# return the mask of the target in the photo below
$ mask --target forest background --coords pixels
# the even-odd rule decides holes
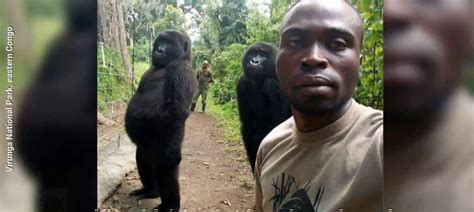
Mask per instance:
[[[219,119],[224,128],[227,139],[234,140],[240,140],[238,114],[236,98],[236,87],[237,81],[242,74],[241,62],[243,55],[248,47],[254,43],[263,41],[278,46],[279,38],[279,30],[284,16],[295,0],[165,0],[158,1],[143,0],[99,0],[98,13],[98,112],[106,113],[109,105],[119,102],[127,102],[137,87],[140,77],[149,68],[152,44],[158,33],[167,29],[176,29],[186,32],[191,38],[193,42],[192,55],[194,69],[198,70],[204,60],[209,61],[216,82],[210,88],[208,101],[210,114]],[[383,0],[351,0],[350,2],[360,11],[365,23],[365,33],[363,51],[363,60],[360,72],[360,78],[354,98],[361,103],[379,109],[383,109]]]

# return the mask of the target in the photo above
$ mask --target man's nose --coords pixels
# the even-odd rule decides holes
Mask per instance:
[[[316,44],[315,44],[307,53],[302,60],[301,67],[304,70],[309,71],[316,68],[317,69],[323,69],[327,68],[328,65],[328,61],[325,57],[323,53],[323,49]]]

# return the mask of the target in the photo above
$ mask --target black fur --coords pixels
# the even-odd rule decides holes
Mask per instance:
[[[191,65],[191,41],[186,34],[172,30],[167,30],[159,34],[153,45],[152,66],[143,76],[136,92],[130,101],[127,110],[125,127],[130,138],[137,146],[136,160],[143,188],[132,193],[139,199],[161,196],[162,203],[157,208],[167,210],[172,209],[176,211],[180,205],[180,200],[178,178],[178,167],[181,160],[181,145],[184,137],[185,121],[189,115],[189,111],[196,84]]]
[[[290,107],[279,86],[275,68],[276,48],[267,43],[258,43],[251,46],[246,52],[243,59],[242,64],[244,71],[244,75],[239,79],[237,87],[237,95],[240,118],[242,125],[241,130],[249,161],[254,172],[257,151],[262,140],[273,128],[291,116],[291,112]],[[254,64],[251,63],[253,58]],[[260,58],[256,58],[258,54]],[[258,64],[254,63],[258,60]]]
[[[44,212],[59,211],[93,211],[97,206],[97,119],[96,83],[97,41],[96,2],[92,0],[68,0],[68,5],[75,5],[69,7],[67,18],[68,25],[65,32],[60,35],[49,50],[35,79],[26,93],[19,111],[18,121],[16,126],[18,154],[27,170],[36,182],[37,188],[36,211]]]

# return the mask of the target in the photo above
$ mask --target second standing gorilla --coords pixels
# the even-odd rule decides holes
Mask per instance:
[[[249,161],[254,172],[257,151],[262,140],[273,128],[291,116],[291,112],[290,107],[279,86],[277,76],[275,70],[275,59],[277,51],[272,45],[265,43],[257,43],[248,48],[244,56],[242,63],[244,73],[238,81],[237,90],[238,106],[242,128],[241,130]]]
[[[172,30],[168,30],[159,34],[153,45],[152,60],[152,66],[142,77],[137,90],[130,102],[127,109],[125,124],[126,130],[133,143],[137,145],[136,159],[139,173],[143,188],[130,193],[138,199],[151,198],[161,196],[161,203],[157,208],[167,212],[171,209],[177,211],[180,206],[180,200],[178,176],[178,167],[181,160],[181,145],[183,140],[186,120],[189,114],[189,110],[196,85],[196,81],[191,67],[191,41],[186,34]]]

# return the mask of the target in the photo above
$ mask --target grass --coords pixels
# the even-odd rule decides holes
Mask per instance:
[[[102,73],[98,73],[98,81],[100,79],[103,81],[98,82],[98,92],[97,94],[98,110],[105,113],[108,109],[110,103],[119,101],[128,102],[132,95],[130,81],[125,82],[122,80],[118,80],[114,74],[117,74],[115,73],[108,75],[102,69]],[[136,89],[138,88],[138,84],[143,74],[150,66],[146,63],[142,62],[138,62],[134,64],[135,77],[134,82],[135,80],[134,88]],[[99,89],[105,89],[105,87],[109,87],[113,92],[110,93]],[[123,70],[119,70],[120,73],[124,72]],[[104,74],[100,76],[99,74]]]
[[[208,109],[208,113],[212,118],[216,119],[218,123],[218,127],[221,131],[224,140],[229,144],[226,149],[226,153],[237,153],[235,160],[239,165],[242,170],[251,170],[250,166],[247,159],[247,156],[242,140],[240,128],[241,128],[239,114],[235,104],[229,103],[222,105],[215,104],[211,93],[208,97],[207,101]],[[254,178],[250,176],[243,175],[237,179],[241,182],[241,186],[246,189],[252,191],[254,190],[255,186]]]
[[[240,122],[239,118],[238,111],[230,102],[224,105],[219,105],[215,104],[212,95],[208,95],[207,103],[209,115],[214,118],[218,121],[218,127],[222,130],[223,136],[225,141],[235,143],[240,143],[242,139],[240,131]]]
[[[144,62],[137,62],[134,64],[135,82],[135,88],[138,87],[138,84],[143,74],[149,69],[150,65],[148,63]]]

